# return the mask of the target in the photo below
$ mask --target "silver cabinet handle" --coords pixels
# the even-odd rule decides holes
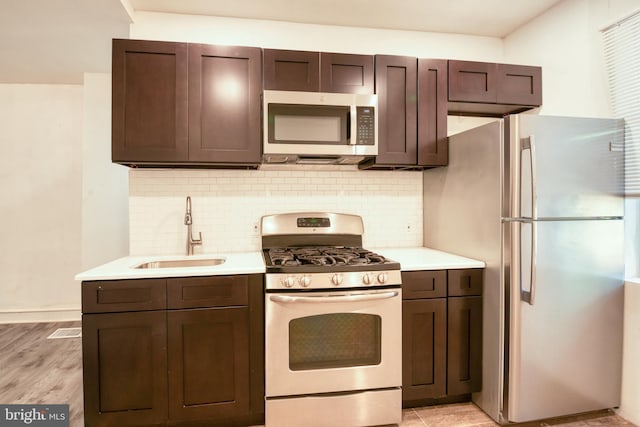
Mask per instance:
[[[369,301],[387,299],[395,297],[400,294],[396,291],[389,291],[391,292],[375,293],[371,293],[348,295],[326,296],[296,296],[272,295],[269,297],[271,301],[285,303],[326,303],[349,302]]]

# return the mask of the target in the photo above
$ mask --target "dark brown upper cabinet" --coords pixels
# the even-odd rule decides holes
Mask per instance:
[[[263,79],[265,90],[275,90],[304,91],[315,92],[319,91],[319,87],[320,60],[318,52],[267,49],[263,49],[264,62]]]
[[[326,92],[341,93],[374,94],[374,57],[370,55],[342,54],[336,53],[320,53],[320,60],[321,69],[320,78],[320,92]]]
[[[189,48],[189,160],[198,163],[257,164],[261,162],[261,123],[260,119],[262,86],[261,81],[261,52],[260,48],[202,45],[193,43]]]
[[[152,162],[184,162],[188,160],[188,49],[186,43],[175,43],[151,41],[125,40],[117,39],[113,41],[112,54],[112,160],[119,163]]]
[[[418,62],[418,145],[417,162],[418,166],[444,166],[448,164],[447,112],[447,100],[448,80],[447,61],[440,59],[426,59],[420,58]]]
[[[361,168],[386,168],[403,167],[409,165],[417,166],[417,58],[411,57],[384,55],[375,55],[375,92],[378,98],[378,156],[360,165]]]
[[[374,58],[370,55],[363,55],[269,49],[264,49],[264,88],[268,90],[279,90],[365,94],[374,92]]]
[[[420,168],[446,165],[448,161],[447,116],[447,61],[435,59],[418,59],[411,57],[377,55],[376,60],[376,93],[378,97],[378,156],[361,164],[360,169],[389,169]]]
[[[448,101],[448,113],[454,115],[501,116],[521,112],[542,105],[542,94],[541,67],[467,61],[449,60],[448,65],[449,82]]]
[[[257,166],[261,160],[261,138],[260,117],[262,84],[261,73],[262,54],[260,48],[222,46],[115,39],[113,45],[112,160],[118,163],[141,166],[167,165],[176,166],[222,165],[227,166]]]

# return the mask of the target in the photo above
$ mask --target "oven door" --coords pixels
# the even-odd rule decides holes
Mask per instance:
[[[318,293],[270,293],[265,296],[266,329],[265,346],[266,379],[265,377],[266,397],[360,390],[401,386],[401,288],[392,289],[349,291]]]

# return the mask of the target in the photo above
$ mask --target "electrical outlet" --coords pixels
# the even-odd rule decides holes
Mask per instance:
[[[253,233],[254,234],[256,235],[260,233],[260,229],[259,224],[258,222],[254,222],[252,227]]]
[[[412,233],[412,226],[411,224],[407,224],[406,227],[406,232],[410,233],[411,231]]]

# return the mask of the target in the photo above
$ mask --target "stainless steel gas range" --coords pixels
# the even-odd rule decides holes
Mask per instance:
[[[261,229],[263,253],[266,265],[265,322],[265,352],[266,426],[365,426],[401,423],[401,276],[399,263],[362,248],[363,222],[359,216],[343,214],[314,212],[281,214],[262,217]]]

